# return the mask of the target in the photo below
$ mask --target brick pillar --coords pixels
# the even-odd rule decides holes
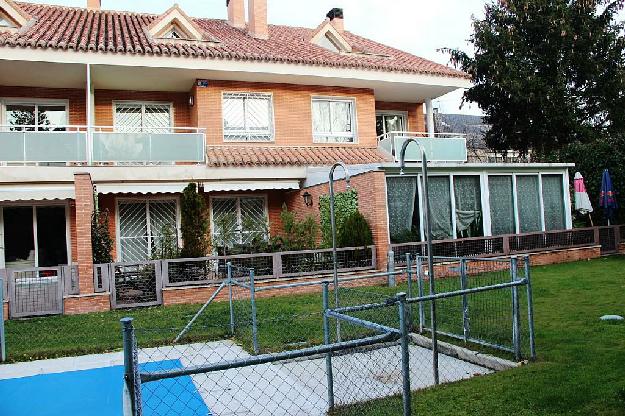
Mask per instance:
[[[385,173],[382,171],[375,171],[364,174],[355,176],[352,180],[353,187],[358,191],[358,197],[359,209],[363,215],[368,221],[372,230],[373,238],[376,249],[377,268],[380,270],[385,270],[387,265],[387,255],[390,245],[388,230],[388,222],[386,192],[386,184]]]
[[[76,173],[74,176],[76,215],[76,237],[77,257],[79,273],[79,287],[81,295],[94,293],[93,278],[93,265],[91,235],[91,220],[94,209],[93,190],[93,185],[89,173]]]

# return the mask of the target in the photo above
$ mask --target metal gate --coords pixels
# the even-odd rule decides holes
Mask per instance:
[[[111,288],[111,304],[113,308],[126,308],[146,306],[162,305],[162,283],[161,262],[157,261],[145,261],[147,262],[123,263],[110,263],[108,272]]]
[[[47,315],[59,314],[63,314],[63,266],[57,267],[43,267],[14,270],[7,270],[8,278],[8,286],[9,312],[11,318],[18,318]]]

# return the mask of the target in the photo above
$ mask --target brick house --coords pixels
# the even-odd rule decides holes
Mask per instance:
[[[436,239],[447,239],[571,228],[567,165],[505,164],[467,164],[464,137],[434,135],[432,99],[468,85],[467,74],[366,39],[344,29],[343,10],[333,8],[315,29],[273,25],[267,23],[267,0],[249,0],[247,17],[243,0],[228,0],[228,20],[189,17],[177,4],[159,15],[102,10],[100,0],[87,0],[86,9],[0,0],[0,244],[0,269],[40,268],[76,263],[80,280],[79,294],[65,299],[65,310],[82,311],[108,309],[107,293],[94,293],[90,222],[95,188],[100,209],[109,212],[115,261],[132,262],[149,258],[156,237],[164,225],[180,226],[180,192],[190,182],[196,182],[205,196],[212,220],[226,213],[234,214],[244,240],[246,217],[267,218],[271,235],[281,232],[280,213],[283,203],[296,212],[318,214],[318,196],[327,193],[327,168],[339,160],[349,166],[359,198],[359,207],[373,228],[379,267],[384,267],[390,243],[422,240],[418,151],[411,150],[406,175],[398,176],[397,151],[405,137],[417,137],[427,147],[432,163]],[[313,206],[305,204],[303,194],[312,195]]]

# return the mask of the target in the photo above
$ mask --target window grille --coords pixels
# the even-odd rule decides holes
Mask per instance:
[[[312,104],[313,132],[314,143],[353,143],[355,140],[355,127],[354,101],[349,99],[332,99],[314,98]]]
[[[238,244],[250,244],[256,239],[262,239],[266,240],[268,237],[268,230],[266,208],[266,202],[264,197],[219,197],[211,199],[212,212],[213,238],[214,246],[219,248],[224,246],[229,247]]]
[[[143,103],[115,103],[115,127],[116,131],[125,132],[141,132],[146,131],[158,133],[170,133],[172,124],[171,105],[167,104]]]
[[[168,226],[177,236],[177,204],[175,200],[150,200],[146,201],[124,201],[119,203],[119,230],[120,258],[122,262],[133,262],[146,260],[151,257],[153,250],[157,247],[164,229]]]
[[[274,137],[273,118],[273,107],[271,94],[259,93],[224,93],[222,102],[223,116],[224,141],[272,141]]]

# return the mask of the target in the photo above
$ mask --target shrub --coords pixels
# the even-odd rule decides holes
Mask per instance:
[[[209,224],[206,215],[206,210],[204,198],[197,191],[197,187],[195,183],[191,183],[184,189],[181,200],[181,231],[183,242],[183,247],[181,251],[181,256],[193,258],[205,256],[208,250],[209,244],[209,238],[208,234]]]
[[[174,259],[180,257],[180,249],[178,243],[178,239],[174,228],[168,225],[162,226],[162,228],[156,240],[156,244],[152,251],[152,260],[159,260]]]
[[[373,244],[373,237],[371,229],[365,217],[358,211],[356,211],[348,216],[343,222],[337,233],[337,247],[365,247]]]
[[[345,219],[352,214],[358,211],[358,195],[355,189],[351,189],[345,192],[335,194],[335,216],[337,235]],[[330,200],[329,195],[324,195],[320,197],[319,203],[321,228],[322,236],[322,242],[324,247],[332,247],[332,239],[330,213]]]
[[[108,211],[101,212],[98,210],[97,197],[95,199],[95,209],[92,214],[91,227],[92,253],[93,263],[98,264],[111,263],[113,259],[111,254],[113,242],[109,232],[109,228]]]
[[[282,250],[306,250],[316,248],[319,231],[319,226],[312,215],[308,215],[303,219],[298,219],[294,212],[289,211],[285,205],[283,205],[281,215],[280,213],[284,231],[283,235],[277,238],[273,245],[280,244]]]

